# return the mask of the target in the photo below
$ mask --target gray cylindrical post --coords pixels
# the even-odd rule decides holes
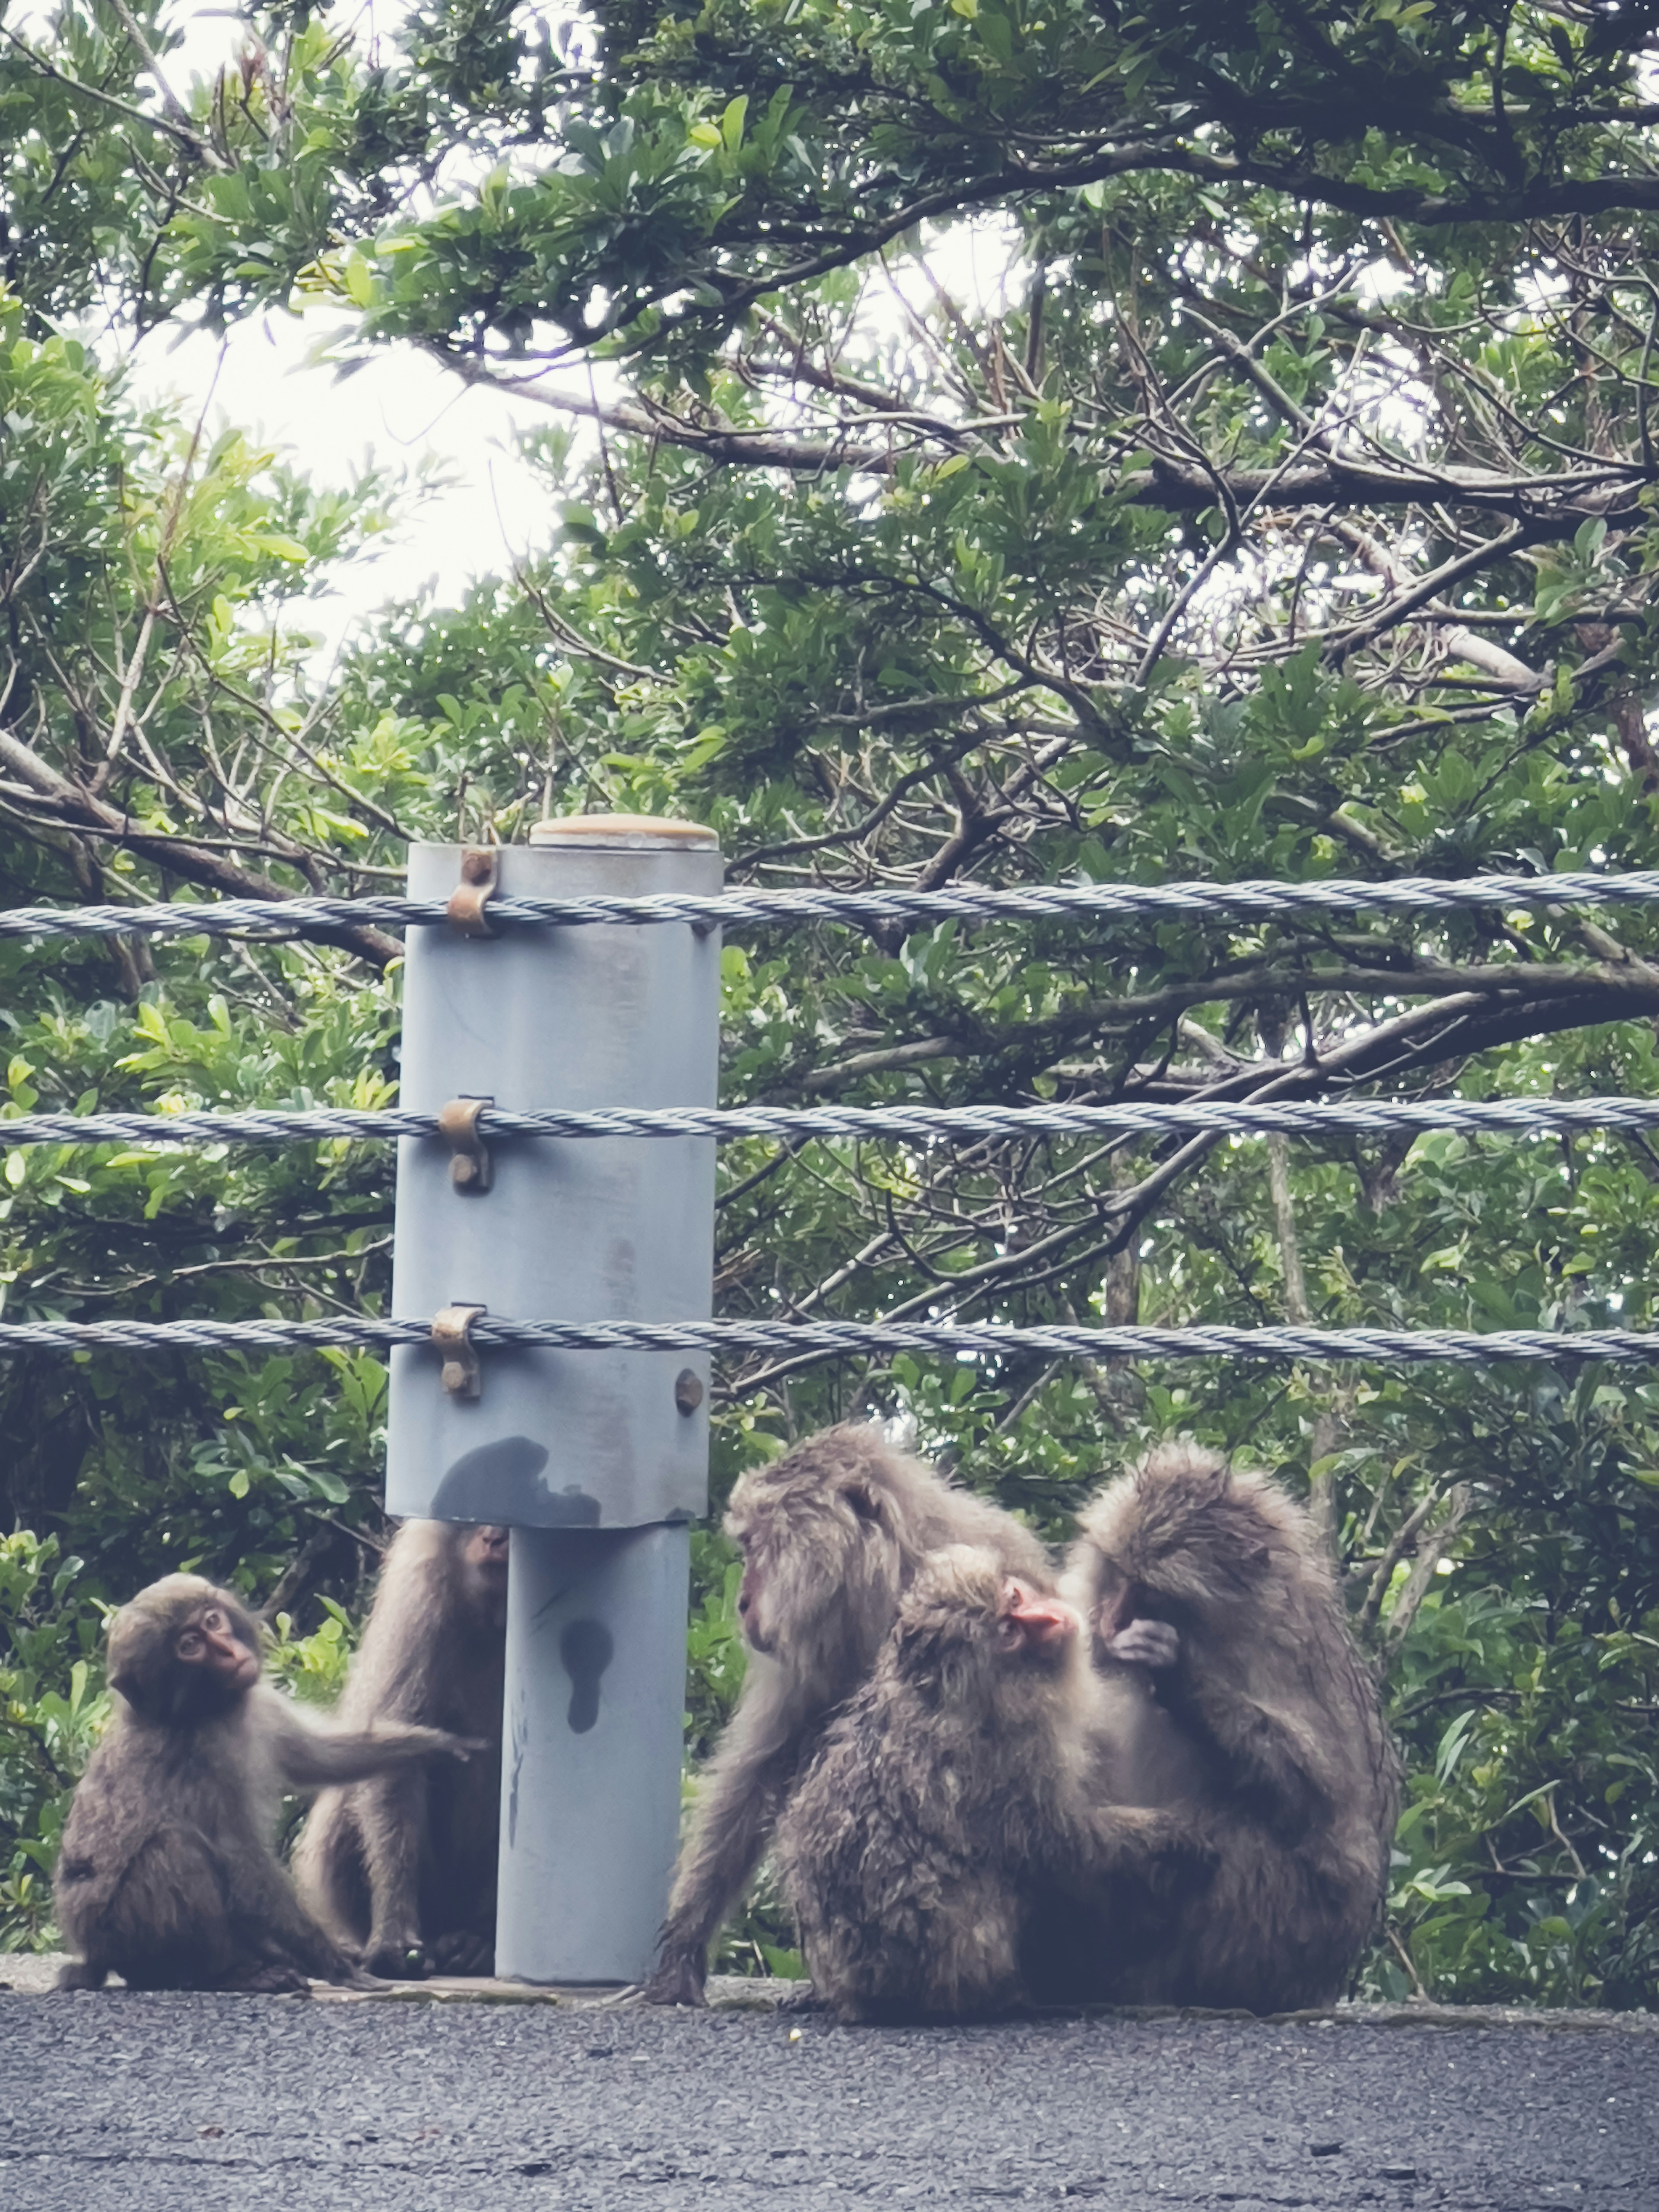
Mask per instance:
[[[477,1397],[444,1389],[437,1353],[413,1346],[393,1351],[386,1499],[390,1512],[512,1527],[496,1972],[544,1982],[631,1981],[647,1969],[662,1917],[677,1840],[690,1521],[706,1508],[708,1361],[683,1354],[497,1348],[484,1352]],[[719,936],[678,924],[511,929],[495,939],[428,928],[409,935],[401,1098],[418,1111],[482,1096],[507,1109],[712,1104],[717,1093]],[[514,1319],[706,1319],[712,1304],[714,1146],[707,1139],[532,1139],[489,1146],[489,1188],[452,1180],[450,1147],[443,1139],[404,1139],[399,1148],[393,1304],[400,1316],[472,1304]],[[588,817],[538,825],[530,842],[490,854],[501,896],[717,892],[722,868],[712,832],[656,818]],[[421,845],[410,854],[410,896],[446,899],[463,879],[463,848]]]
[[[674,1860],[678,1820],[690,1537],[684,1523],[623,1530],[515,1530],[512,1537],[505,1711],[501,1881],[496,1931],[497,1972],[531,1982],[607,1982],[642,1980],[651,1964]]]

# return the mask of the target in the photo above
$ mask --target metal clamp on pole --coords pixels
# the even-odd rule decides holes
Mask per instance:
[[[477,1122],[482,1112],[495,1103],[492,1097],[460,1097],[450,1100],[438,1113],[439,1132],[451,1147],[450,1179],[453,1188],[465,1194],[481,1194],[490,1190],[493,1179],[492,1158],[478,1132]]]
[[[481,1369],[478,1352],[470,1335],[474,1323],[487,1313],[489,1308],[481,1304],[454,1304],[441,1309],[433,1318],[429,1340],[442,1358],[441,1380],[445,1392],[458,1399],[477,1400],[481,1395]]]
[[[498,934],[487,913],[487,902],[498,886],[499,847],[465,848],[461,854],[460,882],[449,896],[447,906],[447,921],[460,934],[477,938],[490,938]]]

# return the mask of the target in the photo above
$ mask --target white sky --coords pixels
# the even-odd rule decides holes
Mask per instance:
[[[273,313],[233,327],[223,343],[202,333],[170,349],[161,331],[131,355],[132,388],[143,400],[175,400],[184,418],[194,422],[206,401],[208,432],[231,426],[276,449],[318,483],[343,482],[368,459],[392,471],[412,470],[426,457],[439,462],[453,485],[426,495],[409,519],[343,573],[340,594],[307,607],[307,621],[325,634],[327,650],[356,617],[431,587],[438,604],[456,605],[472,579],[505,571],[549,536],[547,483],[518,457],[514,427],[548,423],[548,410],[467,386],[410,347],[380,349],[343,381],[331,367],[307,361],[315,340],[343,325],[338,309],[298,317]]]
[[[431,592],[435,605],[454,605],[474,580],[503,573],[550,538],[548,482],[519,458],[516,432],[569,419],[534,403],[466,386],[411,346],[379,346],[343,380],[331,365],[311,359],[322,343],[350,334],[349,310],[320,303],[301,316],[274,312],[234,326],[222,342],[203,333],[179,341],[176,326],[155,331],[127,356],[132,390],[142,401],[171,404],[192,425],[205,407],[209,434],[230,426],[277,450],[319,483],[343,483],[368,460],[395,472],[434,460],[451,484],[425,496],[406,520],[343,570],[338,592],[307,606],[306,623],[320,634],[325,658],[353,624],[386,604]],[[246,35],[234,15],[179,0],[173,18],[185,31],[184,43],[161,62],[169,83],[180,96],[236,59]],[[933,247],[934,272],[969,301],[999,292],[1009,260],[1009,241],[992,225],[969,224]],[[404,0],[368,0],[356,19],[359,35],[386,37],[405,12]],[[866,309],[879,321],[896,311],[873,295]],[[929,305],[922,290],[914,302],[920,313]]]
[[[271,447],[319,483],[343,483],[368,460],[397,473],[433,459],[453,481],[452,489],[427,495],[401,528],[381,538],[343,573],[340,594],[307,606],[307,623],[322,633],[326,653],[354,621],[386,604],[420,594],[429,586],[438,605],[456,605],[471,580],[503,572],[549,537],[547,484],[519,459],[514,428],[548,424],[548,409],[467,386],[412,347],[381,347],[343,380],[331,367],[308,360],[319,343],[349,330],[349,312],[322,306],[301,317],[276,312],[233,327],[223,343],[203,333],[177,343],[177,327],[154,331],[128,355],[132,390],[142,401],[175,402],[182,418],[194,423],[206,401],[209,434],[231,426]],[[210,80],[240,52],[246,33],[233,15],[182,0],[173,18],[185,30],[185,45],[162,61],[169,82],[182,95],[195,77]],[[386,33],[405,11],[397,0],[364,9],[358,23]]]

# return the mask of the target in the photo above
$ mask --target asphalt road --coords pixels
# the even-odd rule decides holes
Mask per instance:
[[[267,2202],[291,2212],[547,2212],[557,2206],[734,2212],[785,2205],[1079,2199],[1107,2212],[1160,2208],[1457,2208],[1457,2212],[1659,2212],[1659,2034],[1600,2030],[1064,2018],[963,2030],[842,2030],[815,2014],[556,2008],[109,1993],[0,1997],[0,2212],[240,2212]]]

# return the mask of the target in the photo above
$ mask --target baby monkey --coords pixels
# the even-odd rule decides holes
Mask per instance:
[[[1109,1876],[1159,1884],[1201,1875],[1206,1846],[1180,1814],[1093,1802],[1100,1693],[1079,1617],[1067,1605],[1006,1571],[992,1552],[955,1545],[926,1559],[900,1604],[896,1623],[869,1680],[836,1718],[782,1814],[777,1838],[781,1873],[798,1918],[814,1990],[844,2021],[953,2021],[995,2015],[1024,1996],[1020,1954],[1028,1917],[1044,1893],[1087,1895]]]
[[[54,1882],[58,1917],[68,1944],[81,1955],[60,1974],[60,1988],[97,1989],[112,1971],[135,1988],[302,1990],[308,1977],[356,1984],[368,1979],[299,1903],[270,1841],[283,1791],[352,1780],[439,1753],[465,1759],[474,1744],[437,1729],[384,1725],[357,1731],[329,1729],[264,1681],[259,1628],[240,1599],[194,1575],[173,1574],[149,1586],[116,1614],[108,1636],[108,1677],[118,1700],[114,1717],[74,1796]]]

